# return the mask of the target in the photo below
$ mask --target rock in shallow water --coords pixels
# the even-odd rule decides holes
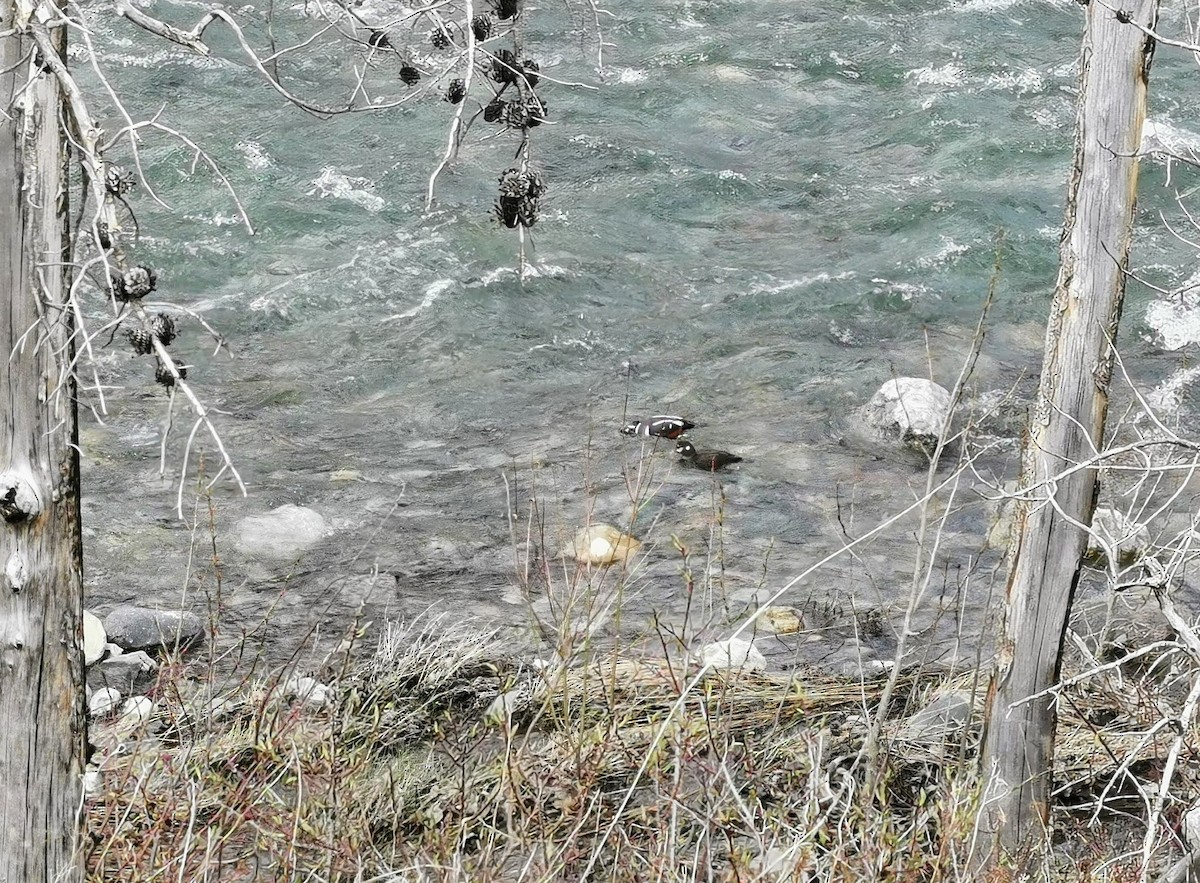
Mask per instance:
[[[329,531],[326,521],[320,514],[309,508],[286,504],[262,515],[249,516],[240,520],[235,529],[235,544],[239,551],[250,557],[272,559],[293,559],[322,539]]]
[[[937,445],[951,409],[951,393],[932,381],[920,378],[901,377],[886,381],[862,410],[862,418],[875,433],[885,438],[898,441],[909,447],[931,453]]]
[[[166,611],[134,606],[124,606],[112,610],[105,619],[103,625],[110,641],[125,650],[142,650],[160,647],[186,647],[204,634],[204,627],[199,617],[189,612]]]

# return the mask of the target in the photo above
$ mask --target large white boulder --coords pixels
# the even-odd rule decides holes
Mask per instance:
[[[950,392],[940,385],[923,378],[901,377],[885,382],[862,410],[863,420],[875,434],[887,439],[899,441],[909,447],[931,453],[938,443],[948,422],[952,400]]]

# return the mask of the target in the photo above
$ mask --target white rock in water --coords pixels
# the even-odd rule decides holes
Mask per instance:
[[[294,559],[328,534],[329,528],[324,518],[314,510],[290,504],[285,504],[263,515],[249,516],[240,520],[235,528],[235,544],[240,551],[248,556],[272,559]]]
[[[149,720],[154,710],[154,703],[146,696],[135,696],[126,700],[121,712],[121,722],[134,725],[140,724]]]
[[[115,688],[108,687],[97,690],[90,698],[88,704],[89,715],[94,718],[102,717],[112,711],[120,702],[122,697],[120,691]]]
[[[104,656],[107,640],[105,629],[100,619],[93,614],[85,610],[83,614],[83,630],[85,665],[91,666]]]
[[[1095,510],[1089,535],[1086,555],[1107,558],[1105,544],[1116,553],[1119,563],[1126,563],[1150,546],[1150,536],[1148,528],[1131,520],[1123,513],[1115,509],[1101,507]]]
[[[739,639],[730,639],[707,644],[701,651],[701,663],[716,669],[733,669],[745,671],[758,671],[766,669],[766,661],[764,656],[751,642]]]
[[[886,381],[862,410],[863,418],[870,428],[884,437],[898,440],[907,445],[931,452],[939,440],[951,408],[951,394],[944,387],[923,378],[902,377]]]

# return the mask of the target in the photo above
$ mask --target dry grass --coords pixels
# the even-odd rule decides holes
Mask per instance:
[[[861,683],[819,674],[709,673],[687,691],[691,671],[660,661],[608,657],[566,669],[523,670],[483,633],[428,623],[421,629],[389,630],[376,651],[341,680],[337,701],[316,710],[285,701],[262,686],[249,689],[217,719],[198,712],[179,690],[162,690],[154,735],[128,731],[104,757],[105,791],[87,804],[90,881],[409,880],[972,880],[968,861],[978,790],[972,767],[979,722],[939,739],[906,740],[902,720],[889,721],[876,794],[863,794],[862,750],[883,682]],[[1105,729],[1066,710],[1061,728],[1059,780],[1098,793],[1118,769],[1117,741],[1106,741]],[[917,699],[946,686],[969,690],[971,678],[912,672],[899,678],[900,691]],[[1074,879],[1120,879],[1123,865],[1076,862]],[[1138,764],[1154,763],[1155,741],[1149,741]],[[1092,749],[1079,750],[1079,732],[1091,732]]]

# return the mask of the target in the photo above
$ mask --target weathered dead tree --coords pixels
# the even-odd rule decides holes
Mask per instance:
[[[1040,385],[1023,450],[1021,494],[1013,540],[1002,635],[989,694],[988,723],[982,759],[987,791],[982,821],[981,859],[989,860],[1035,852],[1044,844],[1049,822],[1050,775],[1056,719],[1052,696],[1024,701],[1054,684],[1059,676],[1062,645],[1096,497],[1097,472],[1093,465],[1080,467],[1102,450],[1115,339],[1122,305],[1132,229],[1147,83],[1154,44],[1134,23],[1152,27],[1157,19],[1158,0],[1133,0],[1121,12],[1094,0],[1087,6],[1074,156],[1061,245],[1061,266],[1050,311]]]
[[[73,832],[80,799],[84,741],[81,546],[75,385],[71,370],[75,326],[68,288],[66,148],[60,122],[64,104],[61,86],[25,26],[33,9],[22,2],[0,2],[0,338],[5,344],[0,350],[0,547],[0,853],[0,883],[57,883],[79,879]],[[63,44],[46,46],[61,55]]]

